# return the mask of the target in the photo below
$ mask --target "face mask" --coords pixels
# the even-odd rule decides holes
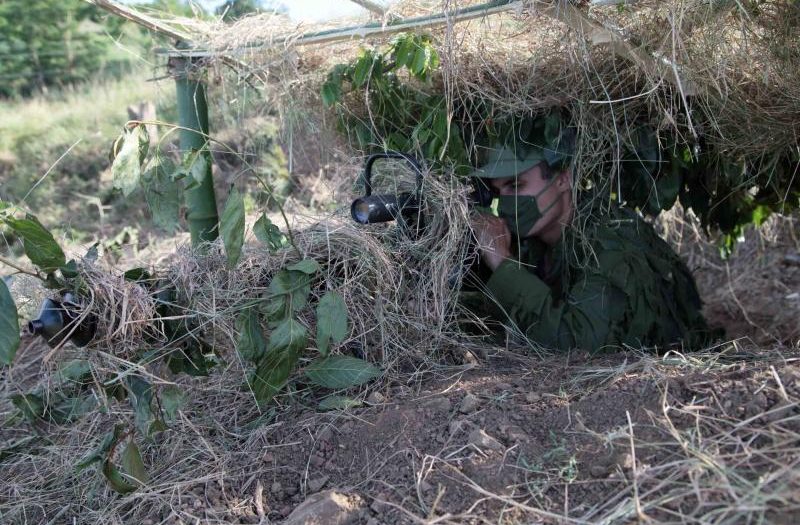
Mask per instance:
[[[555,180],[555,176],[550,179],[544,188],[534,196],[524,195],[506,195],[498,197],[498,206],[497,211],[500,218],[504,219],[509,228],[511,233],[520,239],[526,237],[533,227],[541,218],[546,213],[555,205],[557,199],[552,202],[545,210],[540,210],[538,205],[537,198],[545,192]]]

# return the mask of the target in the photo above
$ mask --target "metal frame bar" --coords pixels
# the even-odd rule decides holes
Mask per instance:
[[[388,10],[386,8],[371,0],[350,0],[351,2],[356,4],[380,16],[384,16]]]

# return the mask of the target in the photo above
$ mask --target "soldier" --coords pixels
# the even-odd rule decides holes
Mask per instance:
[[[542,147],[517,148],[502,146],[491,151],[488,160],[473,175],[482,179],[497,199],[497,216],[484,213],[476,215],[473,225],[479,243],[482,262],[489,271],[484,288],[492,303],[491,315],[504,323],[512,322],[531,341],[548,348],[596,350],[623,346],[664,348],[679,345],[694,348],[709,341],[709,331],[701,311],[701,303],[694,280],[684,263],[637,213],[611,204],[611,210],[601,213],[592,204],[590,195],[575,199],[571,169],[564,166],[563,158]]]

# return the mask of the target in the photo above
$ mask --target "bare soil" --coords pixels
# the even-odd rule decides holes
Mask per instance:
[[[342,411],[319,412],[319,394],[298,384],[294,394],[281,398],[276,406],[261,414],[241,386],[241,370],[230,367],[206,379],[174,378],[191,396],[171,427],[140,447],[151,479],[148,486],[124,497],[113,492],[97,472],[74,473],[74,464],[94,448],[115,418],[131,413],[127,403],[109,405],[106,412],[72,425],[35,427],[13,419],[9,396],[48,379],[41,357],[48,350],[26,340],[14,369],[1,371],[5,391],[0,398],[0,414],[7,423],[0,430],[0,448],[32,434],[40,438],[0,460],[0,523],[321,523],[400,524],[415,523],[627,523],[640,520],[662,523],[796,523],[800,518],[800,346],[798,334],[800,273],[793,231],[765,241],[763,237],[748,242],[732,260],[722,262],[708,245],[685,253],[696,272],[711,321],[725,326],[733,340],[700,353],[649,355],[632,351],[601,355],[578,353],[537,358],[491,349],[486,357],[465,356],[462,365],[444,365],[431,372],[395,378],[361,394],[362,406]],[[314,494],[324,498],[331,489],[345,496],[352,508],[337,515],[329,506],[316,513],[292,514]]]

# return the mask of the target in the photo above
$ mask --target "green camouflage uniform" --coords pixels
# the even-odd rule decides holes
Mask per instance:
[[[637,348],[681,344],[692,349],[708,342],[710,334],[701,312],[701,302],[693,279],[686,266],[664,241],[636,213],[615,207],[610,214],[596,215],[580,223],[580,232],[568,227],[557,246],[551,248],[533,239],[525,239],[515,247],[519,261],[505,260],[485,281],[492,302],[491,315],[504,323],[512,321],[531,341],[553,349],[573,349],[596,350],[624,345]]]

